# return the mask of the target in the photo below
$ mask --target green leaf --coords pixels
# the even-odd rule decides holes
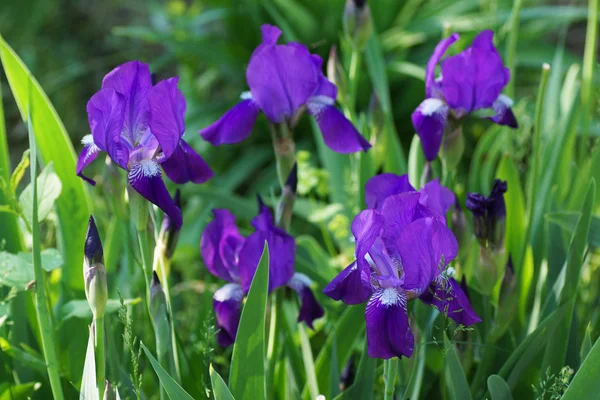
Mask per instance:
[[[585,335],[583,340],[582,343],[580,351],[580,359],[582,363],[584,362],[592,347],[592,343],[591,336],[592,327],[591,323],[589,323],[586,329]]]
[[[565,363],[568,344],[576,297],[580,279],[581,270],[584,260],[584,254],[590,229],[592,210],[595,200],[596,187],[595,180],[592,179],[583,205],[581,211],[581,215],[576,226],[571,242],[567,259],[565,279],[564,285],[560,294],[559,305],[570,304],[570,309],[565,316],[564,323],[558,324],[551,336],[547,345],[541,370],[546,371],[549,367],[552,373],[557,373]]]
[[[488,390],[490,393],[492,400],[512,400],[513,398],[510,389],[508,385],[504,379],[498,375],[490,375],[487,380]]]
[[[573,233],[574,231],[581,213],[576,211],[557,211],[557,212],[546,213],[546,218],[550,221],[558,225],[569,233]],[[588,239],[589,244],[595,247],[600,247],[600,218],[596,216],[592,216],[592,217]]]
[[[58,314],[58,321],[59,325],[71,318],[75,318],[91,320],[92,316],[93,316],[87,300],[72,300],[62,305]],[[114,299],[108,299],[105,314],[108,315],[117,312],[121,307],[120,300]],[[132,299],[124,299],[124,305],[134,305],[141,302],[141,298],[134,298]]]
[[[22,118],[26,122],[29,108],[35,111],[32,116],[32,124],[40,157],[45,165],[53,161],[55,170],[62,184],[63,192],[67,194],[58,198],[56,203],[59,226],[61,249],[65,262],[65,267],[62,271],[61,279],[73,288],[83,290],[83,275],[81,271],[81,261],[83,257],[83,247],[77,238],[84,238],[90,213],[87,199],[82,180],[75,175],[76,165],[76,155],[67,133],[61,121],[45,93],[21,60],[5,41],[0,36],[0,58]]]
[[[366,337],[362,355],[359,364],[354,382],[349,388],[337,396],[335,400],[350,400],[354,399],[369,400],[373,398],[373,391],[375,383],[375,374],[377,367],[377,359],[369,357],[368,352],[368,347]]]
[[[41,383],[37,382],[30,382],[30,383],[15,385],[11,385],[7,388],[2,391],[2,386],[0,386],[0,400],[24,400],[28,399],[33,398],[35,392],[41,387]]]
[[[5,354],[9,356],[25,367],[31,370],[42,374],[46,374],[46,365],[44,360],[37,354],[23,350],[12,345],[4,338],[0,337],[0,350]]]
[[[462,365],[453,345],[448,339],[446,335],[444,337],[444,347],[446,352],[445,361],[445,365],[446,383],[453,399],[458,400],[467,400],[471,399],[471,394]]]
[[[266,398],[265,375],[265,322],[269,275],[269,252],[267,243],[265,242],[264,249],[253,279],[241,316],[238,330],[233,350],[229,380],[232,394],[239,399],[250,399],[257,400]]]
[[[25,290],[26,286],[34,279],[33,267],[30,259],[28,264],[21,256],[5,252],[0,252],[0,285],[11,287],[14,287],[19,290]]]
[[[95,351],[94,348],[94,336],[93,331],[90,327],[90,330],[83,371],[81,383],[80,396],[80,400],[98,400],[99,396],[96,379]]]
[[[215,400],[235,400],[229,389],[221,377],[211,364],[209,369],[213,393]]]
[[[142,347],[153,368],[159,379],[159,380],[165,391],[171,400],[193,400],[193,397],[188,394],[161,366],[159,363],[152,355],[145,345],[141,342],[141,347]]]
[[[306,329],[303,324],[299,324],[298,329],[302,354],[303,361],[307,379],[307,385],[312,398],[315,398],[320,394],[317,381],[315,373],[314,360],[311,347],[310,341],[306,332]]]
[[[29,157],[30,152],[28,148],[22,155],[21,160],[13,172],[10,178],[10,186],[9,188],[13,193],[16,192],[18,185],[22,179],[26,170],[29,166],[30,162]]]
[[[421,181],[421,177],[423,173],[426,161],[421,145],[420,140],[418,135],[414,135],[411,144],[409,152],[408,171],[410,183],[416,188],[420,187]]]
[[[590,399],[597,398],[598,394],[600,391],[600,379],[597,378],[600,376],[600,340],[597,340],[593,347],[580,368],[575,375],[567,390],[561,400],[571,400]]]
[[[52,162],[50,162],[41,172],[37,178],[38,192],[37,198],[38,202],[38,222],[43,222],[53,207],[54,203],[61,193],[62,185],[59,178],[54,172]],[[19,197],[19,201],[22,208],[26,220],[31,225],[32,221],[31,212],[33,199],[32,186],[30,183],[23,191]]]

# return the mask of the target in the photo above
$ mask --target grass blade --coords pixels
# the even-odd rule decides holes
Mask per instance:
[[[590,399],[595,398],[600,391],[600,379],[597,378],[600,376],[600,341],[597,340],[581,367],[577,372],[561,400]]]
[[[140,343],[145,353],[158,377],[161,384],[170,399],[175,400],[193,400],[193,397],[188,394],[161,366],[151,353],[143,343]]]
[[[83,182],[75,173],[76,167],[76,159],[75,152],[65,128],[45,93],[22,61],[9,45],[0,36],[0,58],[22,118],[25,122],[28,116],[29,104],[35,111],[31,122],[40,154],[41,159],[45,165],[54,160],[55,170],[63,185],[63,192],[68,194],[57,199],[56,203],[58,216],[61,248],[65,262],[62,272],[61,279],[71,287],[75,289],[83,290],[83,275],[81,271],[81,261],[83,257],[83,248],[80,241],[72,238],[84,238],[87,225],[86,221],[90,214],[87,196],[84,189]]]
[[[229,381],[232,394],[239,399],[265,399],[266,395],[265,378],[265,317],[268,291],[269,271],[269,253],[268,246],[265,241],[264,249],[253,279],[241,316],[233,351]]]
[[[467,400],[471,399],[471,394],[464,370],[453,345],[448,339],[446,335],[444,338],[444,346],[446,350],[445,368],[446,382],[452,397],[455,399]]]
[[[509,387],[505,380],[501,377],[497,375],[492,375],[487,379],[488,390],[490,393],[492,400],[512,400],[513,398]]]
[[[229,389],[225,383],[222,378],[218,373],[210,364],[210,375],[213,393],[215,400],[235,400]]]

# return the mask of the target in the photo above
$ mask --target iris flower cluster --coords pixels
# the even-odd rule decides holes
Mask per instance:
[[[416,298],[435,307],[458,323],[467,326],[481,321],[473,309],[460,285],[452,276],[451,270],[448,266],[457,256],[458,244],[452,232],[446,225],[445,215],[454,201],[454,195],[450,190],[440,185],[437,180],[427,183],[420,191],[416,191],[409,183],[407,175],[382,174],[371,178],[366,185],[366,202],[368,208],[357,215],[352,224],[352,232],[356,241],[356,260],[347,267],[325,288],[324,293],[331,298],[352,305],[367,302],[365,314],[369,356],[387,359],[400,356],[411,357],[414,347],[414,337],[409,324],[407,302]]]
[[[114,163],[128,172],[128,183],[142,196],[163,210],[177,226],[181,226],[182,220],[181,212],[172,199],[162,179],[161,167],[172,182],[180,184],[188,182],[203,183],[212,177],[213,173],[207,164],[182,138],[185,130],[184,117],[186,106],[185,98],[177,86],[179,78],[170,78],[153,85],[148,65],[138,61],[131,61],[117,67],[104,77],[101,90],[92,96],[86,107],[91,133],[83,138],[84,147],[77,162],[76,173],[81,177],[93,185],[94,181],[83,174],[84,168],[97,158],[101,151],[106,152]]]
[[[490,110],[492,115],[486,118],[498,124],[517,128],[517,121],[511,109],[513,101],[501,92],[510,80],[510,70],[505,67],[499,54],[493,43],[493,32],[488,29],[479,33],[474,39],[471,46],[458,54],[441,60],[449,47],[459,39],[459,35],[455,33],[439,42],[427,64],[425,79],[426,98],[412,114],[412,121],[415,129],[420,138],[425,157],[429,161],[433,161],[439,152],[446,129],[469,114],[479,110]],[[441,75],[435,77],[435,68],[441,63]]]
[[[216,277],[229,282],[214,293],[213,304],[216,316],[216,324],[218,329],[217,340],[221,346],[226,347],[234,342],[238,328],[243,300],[249,289],[263,251],[264,242],[268,242],[269,254],[269,293],[282,286],[287,286],[297,292],[301,301],[298,322],[304,321],[309,327],[313,328],[313,321],[324,314],[323,309],[316,300],[310,287],[312,282],[306,275],[294,272],[294,265],[296,246],[294,238],[283,230],[275,225],[271,210],[259,200],[259,214],[250,222],[256,231],[247,237],[240,235],[234,216],[228,209],[213,209],[214,219],[207,225],[202,235],[200,247],[202,257],[209,272]]]

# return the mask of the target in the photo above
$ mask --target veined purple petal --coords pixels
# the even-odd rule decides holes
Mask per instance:
[[[268,26],[263,28],[263,43],[256,49],[251,58],[246,73],[247,81],[254,99],[261,109],[272,123],[279,123],[293,116],[300,107],[304,105],[317,88],[321,72],[317,69],[310,53],[306,47],[298,44],[290,45],[277,45],[272,41],[280,35],[278,29]]]
[[[178,228],[182,226],[182,219],[181,210],[176,206],[167,189],[162,179],[159,164],[152,160],[144,160],[133,164],[128,174],[128,181],[135,190],[152,203],[156,205],[168,215]]]
[[[368,266],[365,257],[372,247],[376,240],[381,234],[384,223],[384,219],[380,213],[376,210],[368,209],[361,212],[355,217],[352,223],[351,229],[356,241],[356,256],[359,267],[364,270],[368,270]]]
[[[181,184],[191,181],[198,184],[206,182],[214,175],[207,163],[203,160],[201,156],[197,154],[193,148],[182,139],[181,140],[174,153],[167,159],[161,163],[166,174],[174,183]]]
[[[148,92],[152,86],[151,75],[148,65],[138,61],[130,61],[117,67],[107,74],[103,80],[102,88],[109,88],[113,89],[125,97],[124,121],[122,133],[127,139],[130,145],[134,146],[148,129],[148,107],[147,96]]]
[[[490,108],[510,79],[510,72],[504,65],[501,58],[493,44],[493,31],[483,31],[474,39],[471,47],[456,55],[445,59],[442,63],[442,89],[444,98],[450,107],[456,110],[459,115],[483,108]]]
[[[393,195],[416,190],[410,184],[407,173],[401,176],[391,173],[384,173],[371,177],[365,185],[365,201],[368,208],[371,208],[381,210],[384,202],[386,198]]]
[[[90,133],[82,138],[82,143],[84,147],[79,155],[76,167],[76,174],[83,179],[92,185],[95,185],[96,183],[93,179],[86,177],[83,173],[84,168],[86,167],[95,160],[100,150],[99,147],[94,144],[93,137]]]
[[[420,204],[430,208],[437,212],[442,216],[445,216],[448,211],[455,201],[455,196],[452,191],[439,183],[439,179],[438,178],[425,184],[421,191],[421,196],[419,200]]]
[[[311,289],[312,281],[305,275],[301,273],[294,273],[288,284],[289,287],[296,291],[300,298],[301,304],[298,317],[298,322],[305,322],[313,330],[313,321],[323,316],[325,311],[317,301]]]
[[[481,322],[481,319],[476,313],[458,282],[453,278],[447,278],[440,275],[434,281],[429,288],[420,298],[424,303],[435,306],[440,312],[454,320],[457,324],[461,324],[465,326],[469,326],[476,323]]]
[[[232,144],[240,142],[247,138],[251,132],[254,126],[260,110],[252,98],[250,93],[242,95],[243,100],[224,114],[221,118],[211,125],[201,130],[199,133],[204,139],[215,146],[219,146],[223,144]]]
[[[204,263],[211,274],[222,279],[233,283],[239,279],[238,264],[240,251],[246,239],[240,234],[235,222],[235,217],[228,209],[213,209],[214,219],[206,227],[202,234],[200,245],[200,250]]]
[[[265,241],[267,241],[269,250],[269,293],[277,288],[286,285],[293,275],[296,245],[293,237],[278,228],[265,231],[256,231],[247,238],[245,243],[240,252],[239,259],[239,271],[241,283],[244,290],[248,291],[255,273],[263,251]]]
[[[331,149],[339,153],[349,153],[361,151],[366,151],[372,146],[358,131],[354,126],[334,105],[334,100],[329,97],[320,95],[311,98],[307,105],[309,113],[315,118],[323,136],[325,144]]]
[[[458,255],[458,244],[451,230],[435,218],[429,217],[419,219],[406,226],[397,240],[396,246],[401,258],[404,275],[404,282],[402,286],[405,290],[413,292],[418,295],[424,293],[437,275]]]
[[[496,115],[487,118],[489,119],[497,124],[501,125],[505,125],[515,129],[518,128],[518,123],[515,116],[512,111],[513,100],[506,96],[502,94],[500,94],[493,104],[492,107]]]
[[[407,299],[406,295],[403,291],[392,288],[387,289],[380,289],[375,292],[369,301],[365,311],[366,327],[368,346],[368,353],[370,357],[386,359],[394,357],[411,357],[414,347],[414,337],[409,325],[406,304]]]
[[[433,161],[437,157],[442,141],[443,135],[447,120],[449,109],[448,105],[442,100],[435,98],[428,98],[422,102],[412,114],[411,119],[416,132],[419,136],[425,156],[428,161]]]
[[[368,300],[373,292],[372,286],[370,282],[370,273],[368,269],[359,269],[358,264],[354,262],[347,267],[330,282],[323,291],[323,293],[334,300],[343,302],[349,305],[361,304]]]
[[[240,285],[234,283],[230,283],[225,285],[215,292],[213,299],[213,304],[216,320],[216,326],[219,331],[217,334],[217,340],[221,347],[227,347],[234,343],[238,328],[241,314],[241,307],[245,294]]]
[[[428,98],[433,97],[433,88],[435,84],[435,69],[438,64],[445,53],[449,47],[459,39],[459,35],[456,33],[454,33],[450,36],[440,41],[434,50],[427,64],[425,77],[426,97]]]
[[[385,222],[383,228],[382,239],[390,255],[393,256],[397,255],[397,241],[401,234],[409,224],[416,220],[427,217],[440,217],[438,213],[420,203],[421,194],[418,192],[408,192],[390,196],[384,201],[381,213]]]
[[[158,141],[161,147],[165,159],[168,159],[175,151],[185,130],[184,119],[186,104],[185,98],[177,86],[178,78],[171,78],[160,82],[150,89],[148,93],[148,100],[150,111],[149,125],[152,133]]]
[[[93,141],[97,147],[108,153],[114,162],[122,168],[127,169],[127,165],[129,156],[129,150],[122,140],[121,135],[124,119],[125,97],[112,89],[102,89],[92,96],[86,107],[90,127],[93,137]]]

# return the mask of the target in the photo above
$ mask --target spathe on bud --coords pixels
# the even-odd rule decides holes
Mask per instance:
[[[106,383],[104,393],[103,400],[116,400],[116,396],[115,391],[111,385],[110,384],[108,380],[106,380]]]
[[[297,163],[294,164],[287,178],[283,188],[281,197],[276,209],[276,221],[277,225],[287,230],[291,222],[293,207],[295,201],[298,181],[297,168]],[[263,206],[262,201],[259,196],[259,209]]]
[[[372,32],[372,20],[369,7],[366,0],[347,0],[344,10],[343,23],[345,33],[350,39],[357,50],[364,50]]]
[[[336,45],[331,47],[327,63],[327,77],[329,81],[336,85],[338,90],[337,95],[338,99],[343,103],[348,89],[347,77],[341,62],[339,58]]]
[[[180,230],[176,223],[165,213],[162,223],[159,239],[162,244],[164,253],[166,258],[170,259],[175,249]],[[178,188],[173,199],[176,206],[181,210],[181,196],[180,191]]]
[[[107,302],[108,294],[105,266],[104,266],[102,245],[94,219],[90,216],[86,237],[84,251],[84,271],[85,294],[95,319],[103,318]]]

